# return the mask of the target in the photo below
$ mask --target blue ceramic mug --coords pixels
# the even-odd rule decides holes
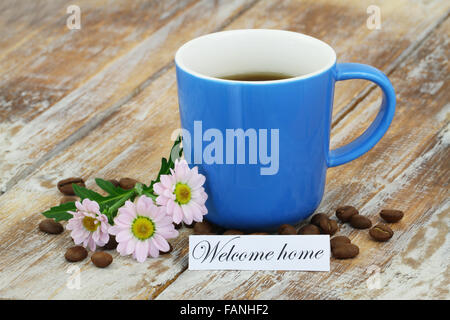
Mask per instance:
[[[223,227],[247,230],[271,230],[285,223],[294,224],[311,215],[319,205],[323,195],[327,168],[344,164],[364,154],[378,142],[387,130],[393,118],[395,109],[395,92],[389,80],[381,71],[367,65],[352,63],[336,63],[336,53],[329,45],[312,37],[289,31],[256,29],[219,32],[206,35],[187,42],[177,51],[175,59],[178,86],[179,106],[183,135],[183,143],[186,161],[192,165],[197,165],[206,178],[205,188],[209,197],[206,204],[208,211],[206,219]],[[368,129],[357,139],[345,146],[332,150],[329,147],[332,111],[335,82],[350,79],[366,79],[378,85],[383,93],[383,100],[377,116]],[[239,81],[222,79],[226,76],[257,72],[290,74],[288,79],[265,81]]]

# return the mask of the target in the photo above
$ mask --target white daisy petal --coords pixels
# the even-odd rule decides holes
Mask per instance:
[[[193,215],[191,211],[191,207],[187,205],[181,205],[181,208],[183,212],[183,221],[187,224],[192,224],[193,220]]]

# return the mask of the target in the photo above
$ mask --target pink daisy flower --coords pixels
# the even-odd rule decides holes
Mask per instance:
[[[167,214],[173,217],[173,222],[178,223],[182,221],[190,225],[193,221],[200,222],[203,220],[203,216],[208,212],[205,206],[207,195],[203,187],[206,177],[198,173],[198,167],[190,169],[186,161],[176,159],[174,170],[171,169],[171,175],[161,175],[160,181],[153,186],[154,192],[158,195],[156,203],[166,208]]]
[[[74,216],[68,222],[66,227],[68,230],[72,230],[71,235],[76,245],[82,244],[85,247],[89,247],[90,251],[95,251],[97,245],[100,246],[104,246],[109,240],[108,228],[110,227],[107,217],[100,212],[98,203],[85,198],[81,204],[78,200],[75,203],[77,210],[76,212],[69,212]]]
[[[169,251],[170,247],[166,239],[178,237],[178,232],[174,227],[171,216],[167,216],[164,208],[156,206],[151,198],[144,196],[139,197],[135,204],[128,200],[123,207],[119,208],[118,213],[114,220],[114,225],[109,230],[110,234],[115,235],[118,243],[117,250],[121,255],[126,255],[133,254],[133,258],[140,262],[144,262],[149,255],[155,258],[158,257],[160,251],[166,252]]]

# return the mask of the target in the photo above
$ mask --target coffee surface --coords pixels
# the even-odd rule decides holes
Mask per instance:
[[[219,77],[220,78],[225,80],[244,81],[268,81],[279,80],[288,79],[294,77],[293,75],[286,74],[282,73],[272,72],[252,72],[250,73],[243,73],[235,74]]]

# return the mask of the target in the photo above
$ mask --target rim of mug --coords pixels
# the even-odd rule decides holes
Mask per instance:
[[[237,29],[233,30],[228,30],[211,33],[194,38],[183,44],[176,52],[174,61],[176,66],[185,72],[194,76],[207,80],[220,82],[230,84],[264,85],[292,82],[298,80],[308,79],[321,74],[331,69],[336,63],[337,58],[335,50],[330,45],[323,41],[314,37],[304,34],[288,30],[270,29]],[[315,71],[306,74],[285,79],[275,80],[254,81],[234,80],[224,79],[212,76],[209,76],[193,70],[180,61],[180,56],[183,50],[184,50],[198,40],[204,39],[210,37],[215,37],[221,34],[230,33],[251,32],[256,31],[258,32],[265,31],[285,33],[289,33],[304,38],[315,41],[328,48],[332,54],[331,60],[323,67]]]

